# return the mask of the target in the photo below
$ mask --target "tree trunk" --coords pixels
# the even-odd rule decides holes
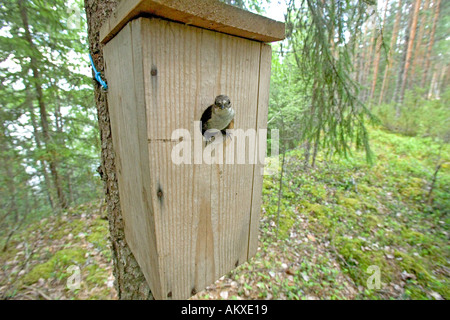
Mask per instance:
[[[67,178],[67,183],[69,195],[69,198],[70,204],[74,205],[75,199],[72,186],[71,176],[73,173],[74,172],[70,169],[68,170],[67,171],[67,175],[66,180]]]
[[[25,33],[25,39],[27,42],[31,51],[33,52],[30,56],[30,67],[32,71],[33,82],[39,107],[42,130],[43,138],[46,149],[49,156],[49,165],[51,176],[52,176],[57,195],[59,207],[63,209],[67,208],[67,204],[64,195],[61,182],[58,173],[56,162],[51,152],[49,152],[49,147],[51,140],[49,129],[46,107],[44,100],[42,87],[41,84],[41,77],[37,65],[37,61],[34,55],[37,50],[34,44],[29,27],[27,10],[23,3],[23,0],[19,0],[18,4]]]
[[[440,85],[440,90],[441,92],[445,92],[446,88],[450,85],[450,67],[447,65],[445,65],[445,75],[443,77],[442,81]]]
[[[16,196],[17,195],[15,186],[14,175],[12,169],[11,170],[12,165],[11,161],[5,161],[3,164],[5,168],[6,174],[6,179],[10,197],[9,210],[10,214],[12,213],[14,220],[16,224],[19,220],[19,213],[17,205]]]
[[[376,37],[375,38],[376,30],[376,17],[374,16],[373,20],[372,18],[372,23],[370,27],[372,28],[372,32],[368,48],[363,71],[363,78],[361,82],[362,85],[365,86],[368,84],[368,80],[370,72],[372,60],[372,54],[375,41]],[[365,87],[362,91],[362,101],[366,101],[368,97],[368,91]]]
[[[142,272],[126,242],[124,231],[124,225],[121,212],[114,153],[111,134],[109,113],[106,93],[101,88],[98,83],[94,82],[95,98],[97,108],[101,142],[101,153],[102,163],[98,170],[104,182],[105,198],[107,205],[112,254],[114,264],[115,286],[120,299],[152,299],[153,297]],[[103,50],[102,46],[99,42],[99,31],[104,21],[110,16],[117,5],[117,1],[105,0],[85,0],[84,2],[88,26],[89,49],[97,69],[99,71],[103,73],[104,69]]]
[[[437,22],[439,16],[440,10],[440,4],[441,0],[437,0],[434,10],[434,15],[432,28],[430,36],[430,39],[428,43],[427,52],[425,60],[424,71],[421,83],[421,87],[425,87],[424,86],[428,78],[430,68],[431,60],[431,56],[432,48],[434,44],[435,34]]]
[[[306,171],[307,167],[308,169],[310,156],[311,148],[311,143],[309,139],[308,139],[304,145],[304,151],[305,155],[304,164],[304,168]]]
[[[16,197],[16,184],[14,180],[14,174],[12,168],[14,162],[14,158],[10,154],[10,149],[6,140],[7,138],[7,131],[5,127],[3,122],[0,121],[0,149],[4,154],[2,158],[2,165],[7,175],[4,178],[6,186],[10,197],[6,196],[6,191],[4,194],[9,201],[7,201],[9,208],[7,212],[6,216],[12,215],[16,224],[19,218],[19,214],[17,206]]]
[[[381,36],[376,40],[376,53],[374,61],[374,67],[372,83],[370,95],[370,103],[371,105],[374,94],[377,82],[378,73],[381,54],[381,46],[383,41],[383,37]],[[383,34],[386,17],[387,10],[388,6],[388,2],[386,2],[385,8],[383,16],[381,31],[381,35],[384,35]]]
[[[402,0],[398,1],[397,11],[394,24],[393,31],[390,44],[388,57],[387,60],[387,64],[386,66],[379,98],[379,104],[381,104],[383,100],[385,91],[385,88],[388,87],[389,78],[390,74],[390,70],[392,66],[392,60],[393,52],[395,51],[396,47],[397,39],[399,28],[401,18],[402,4]]]
[[[281,142],[283,143],[283,153],[281,167],[279,182],[278,199],[277,207],[276,230],[276,238],[278,238],[278,232],[280,227],[279,222],[280,215],[281,209],[282,188],[283,186],[283,179],[285,164],[286,153],[286,149],[284,145],[285,142]]]
[[[415,47],[414,58],[412,62],[411,69],[411,76],[413,77],[410,82],[410,86],[408,86],[412,89],[417,82],[417,78],[415,75],[417,64],[423,59],[422,56],[422,41],[426,23],[427,23],[426,19],[426,12],[428,11],[430,0],[425,0],[425,2],[422,11],[422,15],[420,21],[418,35],[417,39],[417,43]]]
[[[363,34],[361,38],[362,46],[363,47],[357,50],[357,51],[359,59],[358,60],[358,67],[355,69],[359,70],[357,71],[356,80],[360,85],[363,85],[364,69],[364,63],[366,59],[366,48],[365,44],[366,38],[368,31],[369,27],[366,27]],[[362,93],[363,89],[359,94],[359,98],[362,99]],[[356,44],[358,41],[358,39],[356,39]]]
[[[32,125],[34,138],[36,145],[36,149],[42,149],[42,146],[39,134],[37,120],[36,122],[36,117],[34,113],[32,100],[30,96],[29,90],[26,90],[26,97]],[[54,210],[55,209],[54,204],[50,179],[48,176],[46,161],[42,160],[38,160],[39,167],[41,168],[42,174],[44,178],[44,181],[47,191],[48,200],[51,208]]]
[[[438,71],[434,70],[431,80],[431,81],[428,93],[427,98],[430,99],[433,97],[433,93],[435,90],[435,86],[437,79],[437,72]]]
[[[446,71],[446,65],[442,64],[439,64],[435,66],[435,70],[434,70],[431,82],[428,95],[428,99],[440,99],[442,84],[444,82]]]
[[[418,18],[418,14],[421,2],[421,0],[416,0],[414,6],[410,31],[406,54],[405,63],[403,68],[403,72],[399,98],[398,103],[401,105],[403,102],[406,87],[408,79],[408,73],[411,60],[416,31]]]
[[[395,115],[397,119],[399,118],[401,113],[400,108],[401,104],[399,102],[400,90],[403,77],[405,61],[406,61],[407,48],[409,41],[409,34],[408,30],[410,30],[411,21],[410,17],[408,17],[404,31],[404,37],[403,48],[402,52],[401,59],[398,64],[398,74],[395,88],[394,95],[395,109],[396,113]],[[410,5],[407,0],[406,5],[406,11],[413,12],[409,6]]]
[[[445,80],[447,65],[443,64],[442,67],[438,68],[442,71],[441,72],[437,85],[436,83],[436,99],[440,99],[441,91],[441,90],[443,87],[444,89],[443,84]]]

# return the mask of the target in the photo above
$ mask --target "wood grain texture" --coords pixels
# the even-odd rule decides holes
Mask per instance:
[[[114,14],[106,21],[102,27],[100,34],[101,43],[106,43],[116,35],[129,21],[138,17],[151,15],[203,28],[258,41],[269,42],[281,40],[285,38],[285,28],[284,23],[276,21],[270,19],[223,3],[217,0],[198,0],[194,1],[188,0],[127,0],[121,2]]]
[[[270,75],[270,47],[258,42],[156,18],[139,18],[130,22],[105,46],[106,74],[108,82],[113,143],[117,154],[119,188],[125,225],[126,238],[149,283],[156,299],[184,299],[201,290],[246,260],[256,252],[262,180],[258,166],[248,162],[244,164],[226,164],[227,147],[237,147],[236,137],[217,146],[216,163],[176,164],[172,162],[172,150],[181,140],[171,138],[175,129],[187,129],[191,135],[185,139],[191,142],[192,161],[195,153],[194,138],[202,135],[196,122],[218,94],[225,94],[229,96],[236,112],[234,128],[245,130],[266,127],[268,101],[268,79]],[[196,148],[201,157],[206,149],[204,143]],[[253,148],[247,143],[245,150]],[[233,157],[237,160],[237,149]]]

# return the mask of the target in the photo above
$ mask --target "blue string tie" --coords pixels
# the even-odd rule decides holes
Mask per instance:
[[[90,53],[89,56],[93,70],[95,75],[95,79],[98,81],[105,91],[106,90],[108,89],[108,87],[105,81],[101,78],[101,74],[95,67],[94,62]]]

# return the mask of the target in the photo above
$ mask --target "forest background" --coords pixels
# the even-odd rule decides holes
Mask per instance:
[[[439,0],[334,1],[286,0],[283,4],[287,39],[273,45],[269,116],[269,129],[280,129],[280,173],[264,179],[260,248],[256,257],[199,294],[195,298],[367,299],[450,299],[449,285],[450,137],[450,33],[450,2]],[[82,1],[5,0],[0,5],[0,258],[2,264],[0,279],[0,296],[13,299],[117,298],[108,245],[108,223],[104,200],[104,186],[99,172],[101,145],[93,89],[96,84],[91,74],[87,37],[87,25]],[[278,6],[276,1],[229,0],[224,2],[261,14]],[[67,289],[68,266],[82,265],[83,286],[76,290]],[[381,269],[382,286],[374,289],[367,286],[371,265]]]

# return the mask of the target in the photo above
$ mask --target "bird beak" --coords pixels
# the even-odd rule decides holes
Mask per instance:
[[[220,109],[224,110],[223,109],[225,108],[224,104],[220,104]]]

